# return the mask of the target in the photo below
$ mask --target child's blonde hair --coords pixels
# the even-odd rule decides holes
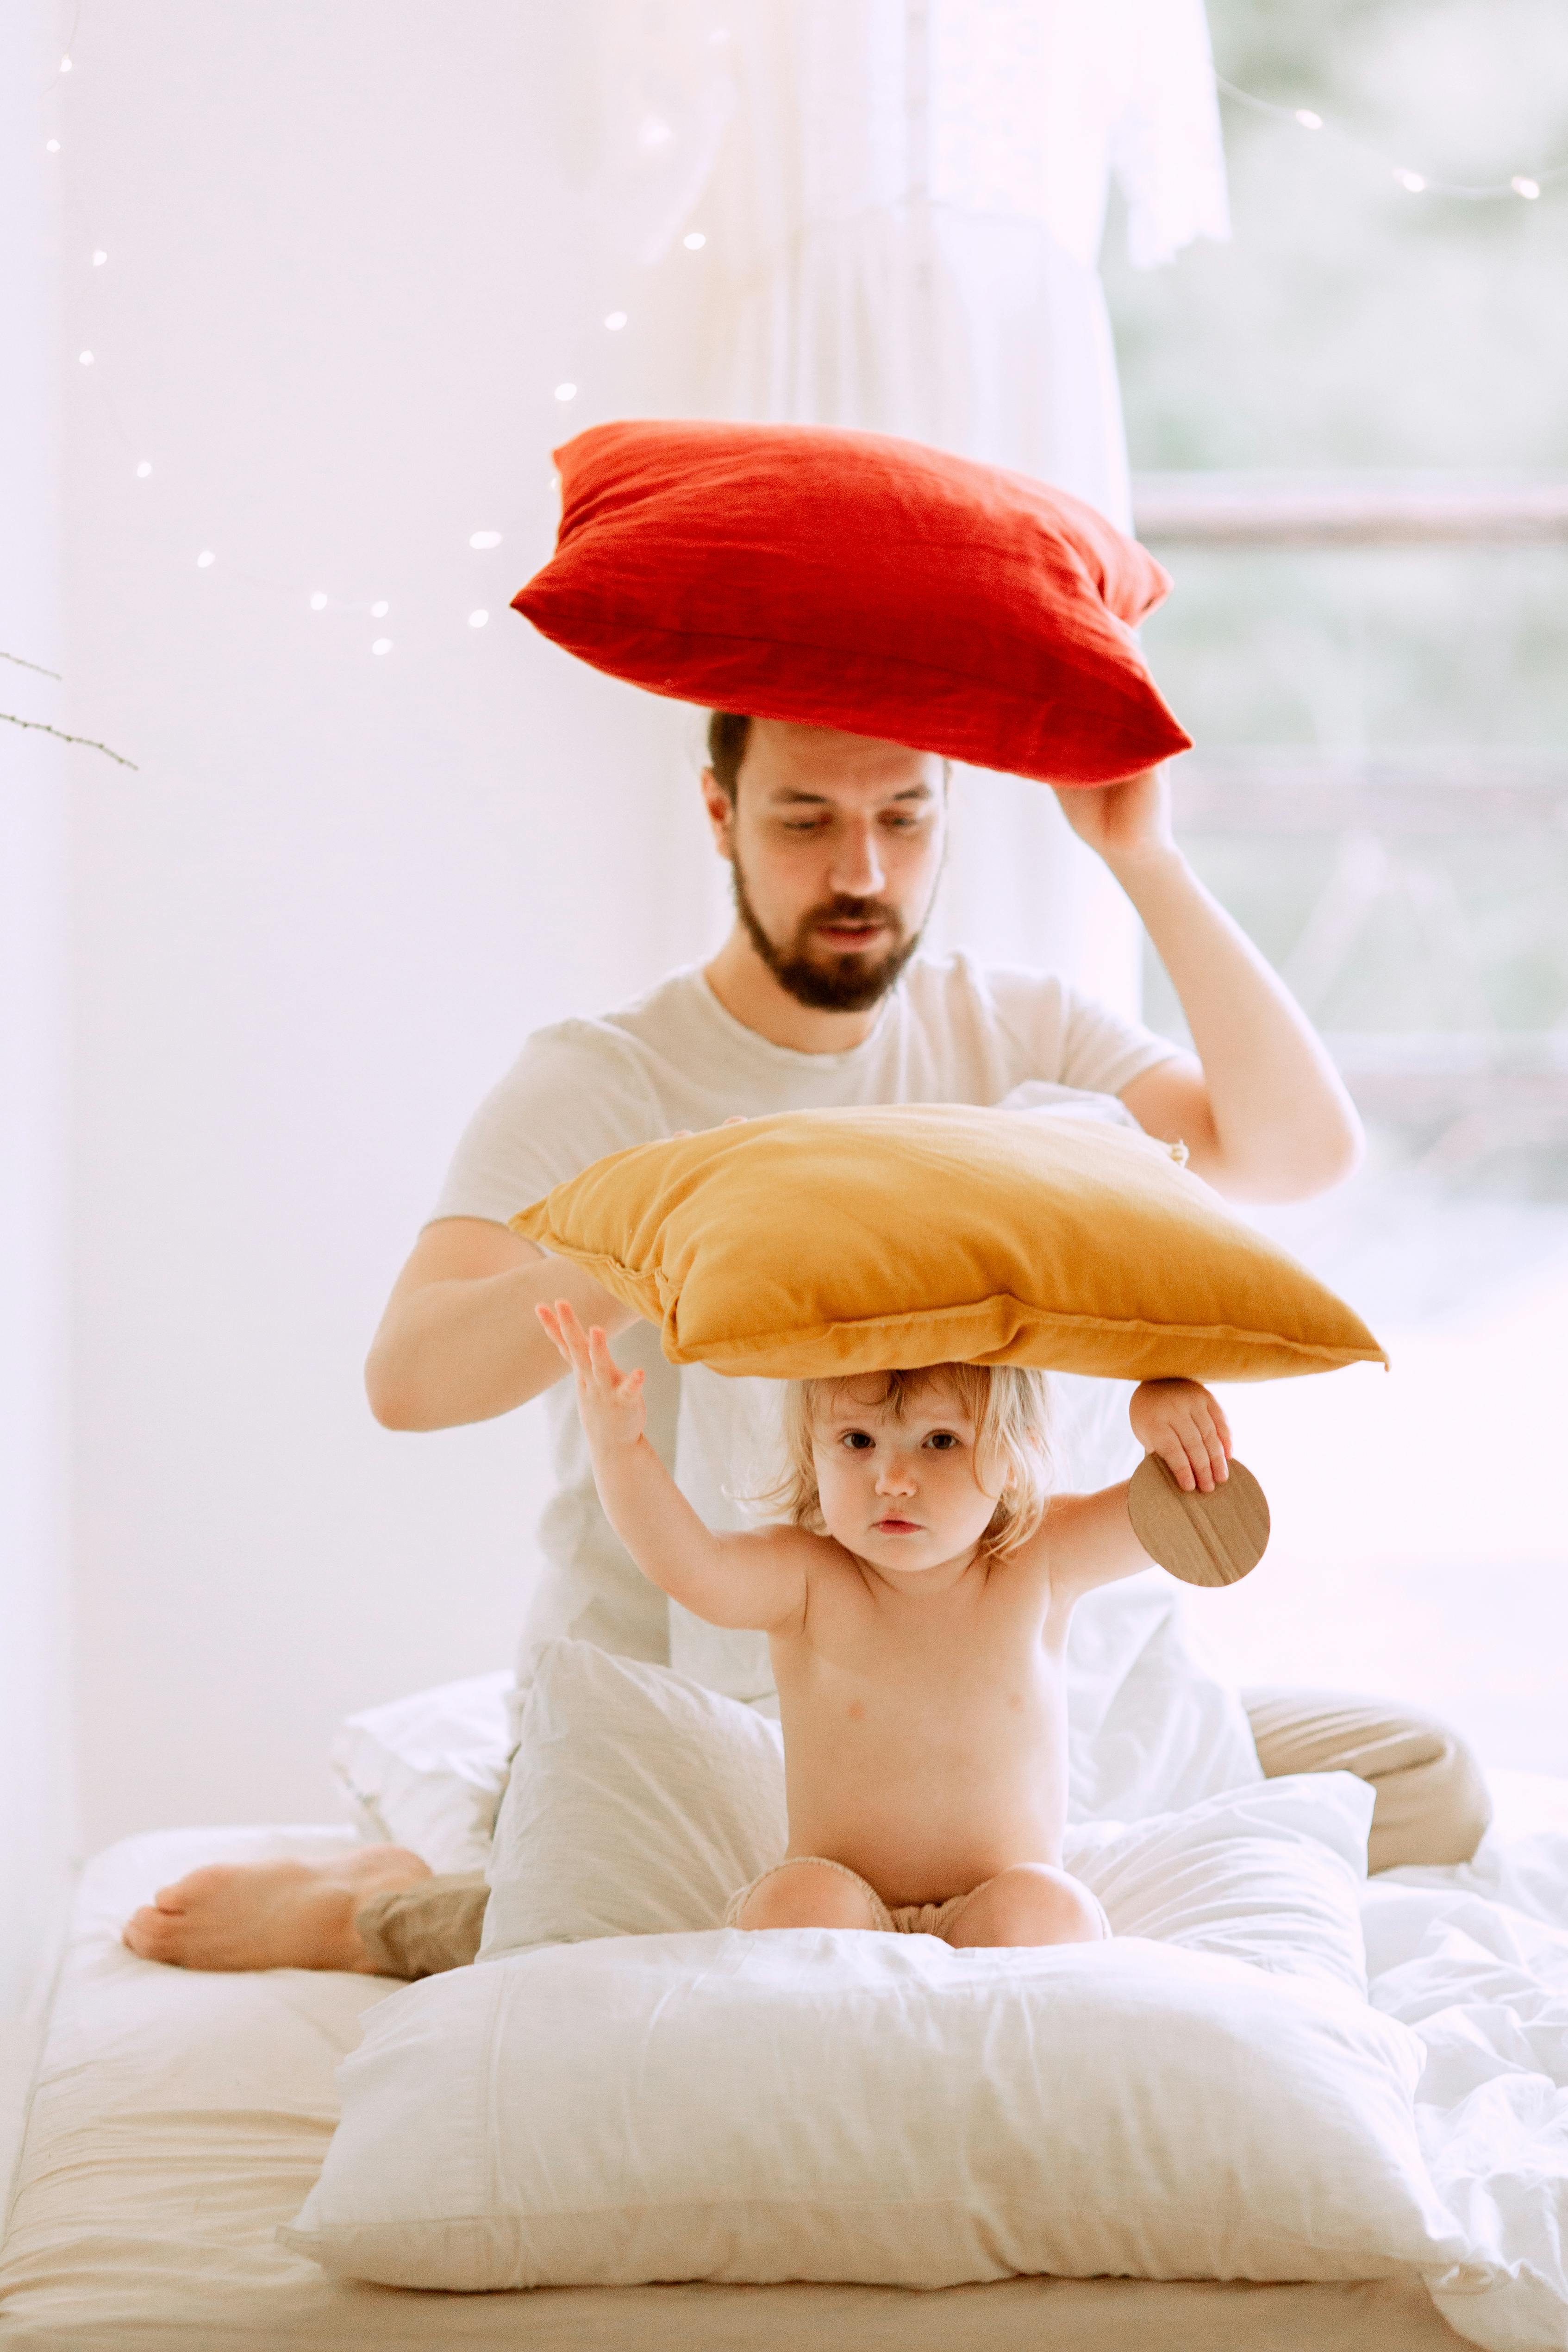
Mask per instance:
[[[783,1477],[758,1501],[780,1511],[791,1524],[824,1535],[812,1437],[827,1393],[850,1386],[881,1385],[865,1403],[902,1418],[906,1396],[934,1383],[948,1389],[976,1424],[975,1470],[983,1490],[998,1492],[997,1508],[981,1538],[981,1550],[998,1559],[1016,1550],[1039,1529],[1050,1497],[1052,1471],[1050,1390],[1047,1374],[1029,1366],[947,1363],[925,1368],[789,1381],[787,1385],[782,1416],[786,1465]]]

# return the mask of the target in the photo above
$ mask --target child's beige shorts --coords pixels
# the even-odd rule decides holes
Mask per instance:
[[[913,1904],[890,1910],[872,1885],[846,1865],[826,1858],[799,1856],[772,1866],[740,1889],[727,1904],[723,1925],[733,1927],[753,1892],[770,1877],[802,1862],[839,1872],[863,1892],[873,1915],[873,1927],[876,1931],[942,1936],[950,1923],[991,1881],[939,1903]],[[1099,1915],[1103,1937],[1109,1938],[1113,1932],[1109,1919],[1100,1901],[1085,1887],[1082,1891]]]

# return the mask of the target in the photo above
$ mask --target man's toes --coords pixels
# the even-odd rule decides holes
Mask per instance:
[[[121,1932],[121,1942],[136,1955],[149,1959],[168,1962],[172,1958],[175,1940],[175,1916],[156,1905],[141,1907],[126,1923]]]

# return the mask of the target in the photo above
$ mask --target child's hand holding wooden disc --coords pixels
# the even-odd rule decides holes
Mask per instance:
[[[1167,1380],[1143,1383],[1132,1401],[1131,1418],[1134,1433],[1148,1451],[1128,1490],[1128,1511],[1134,1533],[1151,1559],[1185,1581],[1209,1586],[1230,1584],[1248,1573],[1264,1554],[1270,1528],[1267,1502],[1255,1477],[1231,1457],[1229,1429],[1218,1402],[1195,1381]]]

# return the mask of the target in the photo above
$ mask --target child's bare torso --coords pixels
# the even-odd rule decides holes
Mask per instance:
[[[770,1636],[786,1759],[790,1855],[833,1859],[866,1878],[889,1906],[946,1900],[1020,1863],[1059,1864],[1068,1790],[1063,1659],[1069,1608],[1052,1604],[1049,1570],[1039,1544],[1002,1562],[975,1562],[948,1591],[895,1590],[831,1539],[810,1539],[813,1544],[803,1625]]]

